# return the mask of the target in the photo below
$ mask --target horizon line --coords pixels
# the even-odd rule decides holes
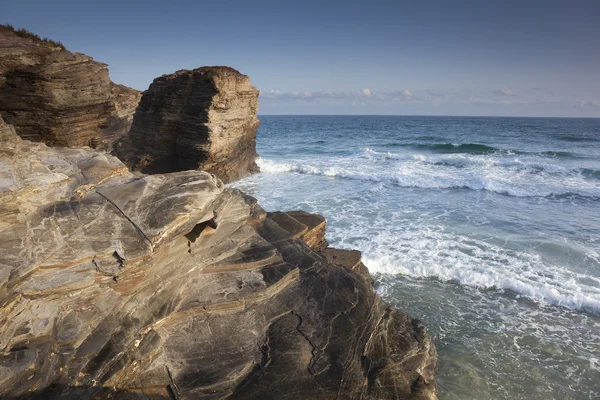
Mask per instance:
[[[257,113],[257,116],[262,116],[269,117],[273,116],[288,117],[341,117],[345,116],[376,117],[443,117],[447,118],[451,117],[466,118],[533,118],[576,119],[600,119],[600,116],[596,117],[574,116],[525,116],[503,115],[456,115],[434,114],[265,114]]]

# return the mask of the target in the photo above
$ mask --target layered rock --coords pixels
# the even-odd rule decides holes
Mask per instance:
[[[12,124],[20,136],[26,139],[43,142],[51,146],[88,146],[109,148],[114,140],[127,132],[131,124],[133,112],[141,95],[138,91],[112,83],[109,77],[107,65],[95,61],[86,55],[67,51],[64,47],[47,40],[36,40],[34,35],[24,36],[19,34],[13,29],[0,25],[0,113],[6,122]]]
[[[425,328],[416,320],[386,305],[376,294],[357,253],[326,248],[324,218],[301,212],[267,214],[253,199],[236,190],[224,189],[222,182],[207,172],[189,171],[151,175],[130,172],[118,159],[99,150],[55,148],[18,139],[10,127],[0,122],[0,381],[0,397],[40,398],[239,399],[434,399],[436,390],[433,379],[436,351]]]
[[[102,130],[101,141],[102,143],[100,147],[110,152],[113,148],[115,142],[128,134],[132,125],[134,115],[142,96],[141,92],[123,85],[111,83],[111,94],[114,107],[108,122],[108,126]]]
[[[194,70],[184,70],[157,78],[144,93],[134,117],[131,133],[115,146],[115,154],[134,170],[146,173],[161,173],[201,169],[214,174],[226,183],[240,178],[258,170],[255,161],[256,154],[255,143],[259,121],[256,116],[259,92],[251,85],[248,77],[229,67],[202,67]]]

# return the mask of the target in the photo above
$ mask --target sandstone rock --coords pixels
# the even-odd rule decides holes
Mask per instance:
[[[294,236],[293,237],[304,241],[308,246],[317,251],[321,251],[327,247],[327,243],[325,237],[326,222],[325,217],[315,214],[311,214],[301,210],[294,211],[268,213],[267,216]]]
[[[115,154],[132,169],[146,173],[161,173],[201,169],[214,174],[227,183],[259,170],[255,163],[255,142],[259,121],[256,116],[259,92],[251,85],[248,77],[229,67],[202,67],[194,70],[184,70],[157,78],[143,94],[139,107],[136,112],[130,134],[115,145]]]
[[[371,283],[373,283],[368,269],[362,262],[361,257],[361,252],[357,250],[353,250],[337,249],[329,247],[322,251],[322,254],[330,263],[342,266],[354,271],[360,275],[366,280]]]
[[[7,123],[14,125],[18,134],[25,139],[40,141],[52,146],[76,146],[109,147],[114,140],[127,132],[131,124],[132,116],[141,95],[138,91],[114,84],[110,81],[106,64],[100,63],[83,54],[70,52],[61,47],[29,37],[21,37],[12,29],[0,24],[0,113]]]
[[[200,170],[151,175],[130,172],[118,159],[99,150],[53,148],[19,139],[8,125],[0,122],[0,398],[145,399],[435,399],[436,388],[433,377],[437,353],[425,328],[416,320],[386,305],[375,293],[371,283],[343,264],[332,263],[301,240],[305,236],[317,247],[323,246],[324,218],[300,212],[287,213],[297,224],[279,214],[267,214],[253,199],[236,190],[227,190],[216,177]]]
[[[329,247],[325,237],[326,231],[326,220],[324,216],[316,214],[311,214],[301,210],[294,211],[267,213],[267,217],[275,222],[281,227],[291,234],[293,238],[301,240],[314,250],[318,252],[329,262],[346,268],[355,271],[364,278],[368,282],[373,283],[367,267],[362,262],[362,255],[360,251],[356,250],[352,250],[338,249]]]

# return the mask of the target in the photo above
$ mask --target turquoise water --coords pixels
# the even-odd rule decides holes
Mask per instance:
[[[233,184],[256,198],[266,210],[302,209],[328,217],[328,241],[335,247],[361,249],[364,261],[377,281],[377,290],[386,300],[420,318],[430,330],[439,349],[437,378],[442,399],[600,399],[600,119],[330,116],[263,116],[257,139],[260,173]]]

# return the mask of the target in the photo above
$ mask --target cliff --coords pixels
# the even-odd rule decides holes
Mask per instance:
[[[18,135],[26,139],[43,142],[51,146],[84,146],[110,148],[113,141],[128,131],[132,120],[132,116],[141,95],[139,91],[119,85],[115,85],[109,78],[107,65],[96,61],[84,54],[69,52],[59,43],[46,39],[42,39],[24,31],[17,31],[8,26],[0,25],[0,114],[6,122],[14,126]]]
[[[200,169],[214,174],[227,183],[257,171],[255,143],[259,122],[256,116],[259,92],[251,85],[248,77],[229,67],[202,67],[194,70],[184,70],[157,78],[144,93],[134,117],[130,133],[115,145],[115,154],[132,169],[146,173],[162,173],[187,170]]]
[[[272,399],[434,399],[436,390],[433,375],[437,354],[427,331],[419,322],[385,304],[375,293],[359,252],[327,248],[324,217],[301,212],[266,213],[255,200],[238,191],[225,189],[221,181],[205,171],[189,171],[150,175],[130,172],[118,159],[102,151],[85,148],[55,148],[22,140],[0,119],[0,397],[7,398]]]

